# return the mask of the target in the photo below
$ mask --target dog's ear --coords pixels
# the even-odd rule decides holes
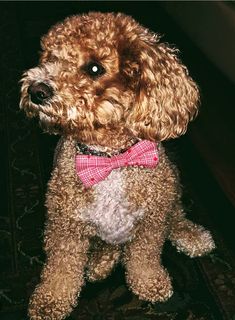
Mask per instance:
[[[159,43],[157,36],[151,38],[151,42],[140,38],[138,45],[135,45],[135,56],[138,62],[139,68],[138,80],[136,88],[136,100],[130,113],[127,119],[128,127],[132,129],[135,134],[142,138],[152,140],[161,141],[166,139],[173,138],[185,133],[188,122],[192,120],[197,113],[199,98],[199,92],[197,86],[190,77],[186,68],[180,61],[177,56],[177,50],[170,48],[166,43]]]

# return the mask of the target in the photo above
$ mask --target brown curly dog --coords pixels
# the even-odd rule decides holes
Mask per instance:
[[[29,117],[39,117],[41,125],[45,131],[62,136],[56,149],[53,172],[49,183],[46,202],[48,213],[45,234],[45,248],[47,259],[41,275],[41,281],[30,299],[29,314],[32,319],[64,319],[76,304],[86,275],[88,280],[93,281],[103,279],[109,274],[116,263],[121,260],[125,266],[127,283],[134,293],[141,299],[153,302],[167,300],[172,294],[171,280],[167,270],[161,265],[161,254],[163,245],[166,239],[170,239],[177,249],[192,257],[200,256],[214,249],[214,243],[208,231],[186,219],[181,202],[181,193],[177,170],[165,154],[161,141],[184,134],[188,123],[196,116],[199,97],[197,86],[189,76],[186,67],[182,65],[176,55],[177,51],[160,42],[159,36],[140,25],[132,18],[119,13],[90,13],[85,15],[70,17],[51,28],[47,35],[42,38],[42,52],[39,66],[29,70],[23,75],[21,105]],[[76,169],[81,157],[106,160],[115,159],[125,155],[133,148],[147,141],[147,145],[155,146],[152,152],[158,162],[155,166],[133,163],[113,168],[105,178],[88,186],[81,179]]]

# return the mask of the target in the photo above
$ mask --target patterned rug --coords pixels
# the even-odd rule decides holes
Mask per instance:
[[[19,96],[19,89],[18,82],[24,69],[28,68],[38,57],[33,57],[34,47],[34,42],[38,41],[38,35],[45,31],[42,16],[36,17],[37,21],[30,18],[26,21],[22,21],[23,14],[18,9],[24,10],[20,5],[16,11],[14,4],[6,3],[0,5],[0,40],[3,45],[0,51],[0,89],[1,119],[0,126],[2,149],[1,166],[0,164],[2,189],[1,193],[0,232],[0,319],[25,320],[28,299],[38,281],[41,268],[45,257],[41,249],[42,245],[43,227],[45,219],[44,196],[51,169],[53,151],[57,138],[42,134],[36,122],[27,120],[18,108]],[[168,242],[164,248],[163,261],[173,279],[174,294],[168,302],[153,304],[141,301],[128,290],[125,283],[124,272],[121,266],[117,267],[109,278],[104,281],[93,284],[87,283],[83,290],[77,307],[68,319],[95,320],[145,320],[149,319],[194,320],[218,320],[222,319],[229,320],[235,319],[235,260],[232,252],[225,243],[219,229],[213,224],[212,213],[205,208],[199,196],[190,183],[190,177],[185,173],[183,179],[186,183],[185,196],[185,204],[190,218],[208,227],[212,231],[218,249],[207,257],[191,259],[182,254],[177,253]],[[193,159],[194,167],[200,166],[201,162],[196,153],[190,155],[182,161],[180,151],[178,157],[179,164],[184,168],[184,162]],[[190,148],[190,141],[187,137],[176,143],[176,148],[181,149],[181,145]],[[28,52],[31,43],[33,48]],[[62,13],[59,9],[58,16]]]

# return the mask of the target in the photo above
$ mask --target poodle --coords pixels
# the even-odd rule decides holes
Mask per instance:
[[[161,253],[165,241],[169,239],[177,249],[192,257],[200,256],[211,251],[215,246],[209,231],[187,219],[181,201],[181,189],[177,170],[167,157],[161,142],[184,134],[188,124],[196,116],[199,102],[199,90],[186,69],[177,56],[177,50],[160,41],[160,36],[137,23],[133,18],[120,13],[91,13],[69,17],[52,27],[46,35],[42,37],[41,46],[40,65],[23,73],[20,106],[29,117],[38,117],[44,131],[61,136],[55,151],[53,172],[48,185],[46,203],[48,214],[45,229],[45,250],[47,257],[40,280],[29,302],[29,317],[34,320],[44,319],[63,320],[75,306],[85,280],[94,281],[103,279],[108,276],[115,265],[121,260],[125,268],[128,287],[141,299],[152,302],[167,300],[173,293],[170,276],[161,263]]]

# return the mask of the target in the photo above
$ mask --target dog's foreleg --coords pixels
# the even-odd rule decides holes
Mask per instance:
[[[82,239],[82,241],[72,233],[68,234],[64,233],[57,237],[54,246],[50,246],[47,259],[41,275],[41,283],[36,288],[30,300],[29,309],[29,315],[31,320],[41,320],[50,319],[57,320],[64,319],[71,311],[76,304],[79,293],[84,282],[84,271],[87,260],[87,254],[89,243],[88,239]]]
[[[165,218],[159,214],[159,218],[157,221],[157,225],[150,219],[145,219],[139,229],[134,239],[126,245],[125,250],[124,262],[126,266],[126,275],[128,284],[134,293],[139,296],[140,299],[153,302],[166,300],[173,294],[170,278],[168,272],[161,264],[161,253],[165,237],[166,226],[165,225]]]

